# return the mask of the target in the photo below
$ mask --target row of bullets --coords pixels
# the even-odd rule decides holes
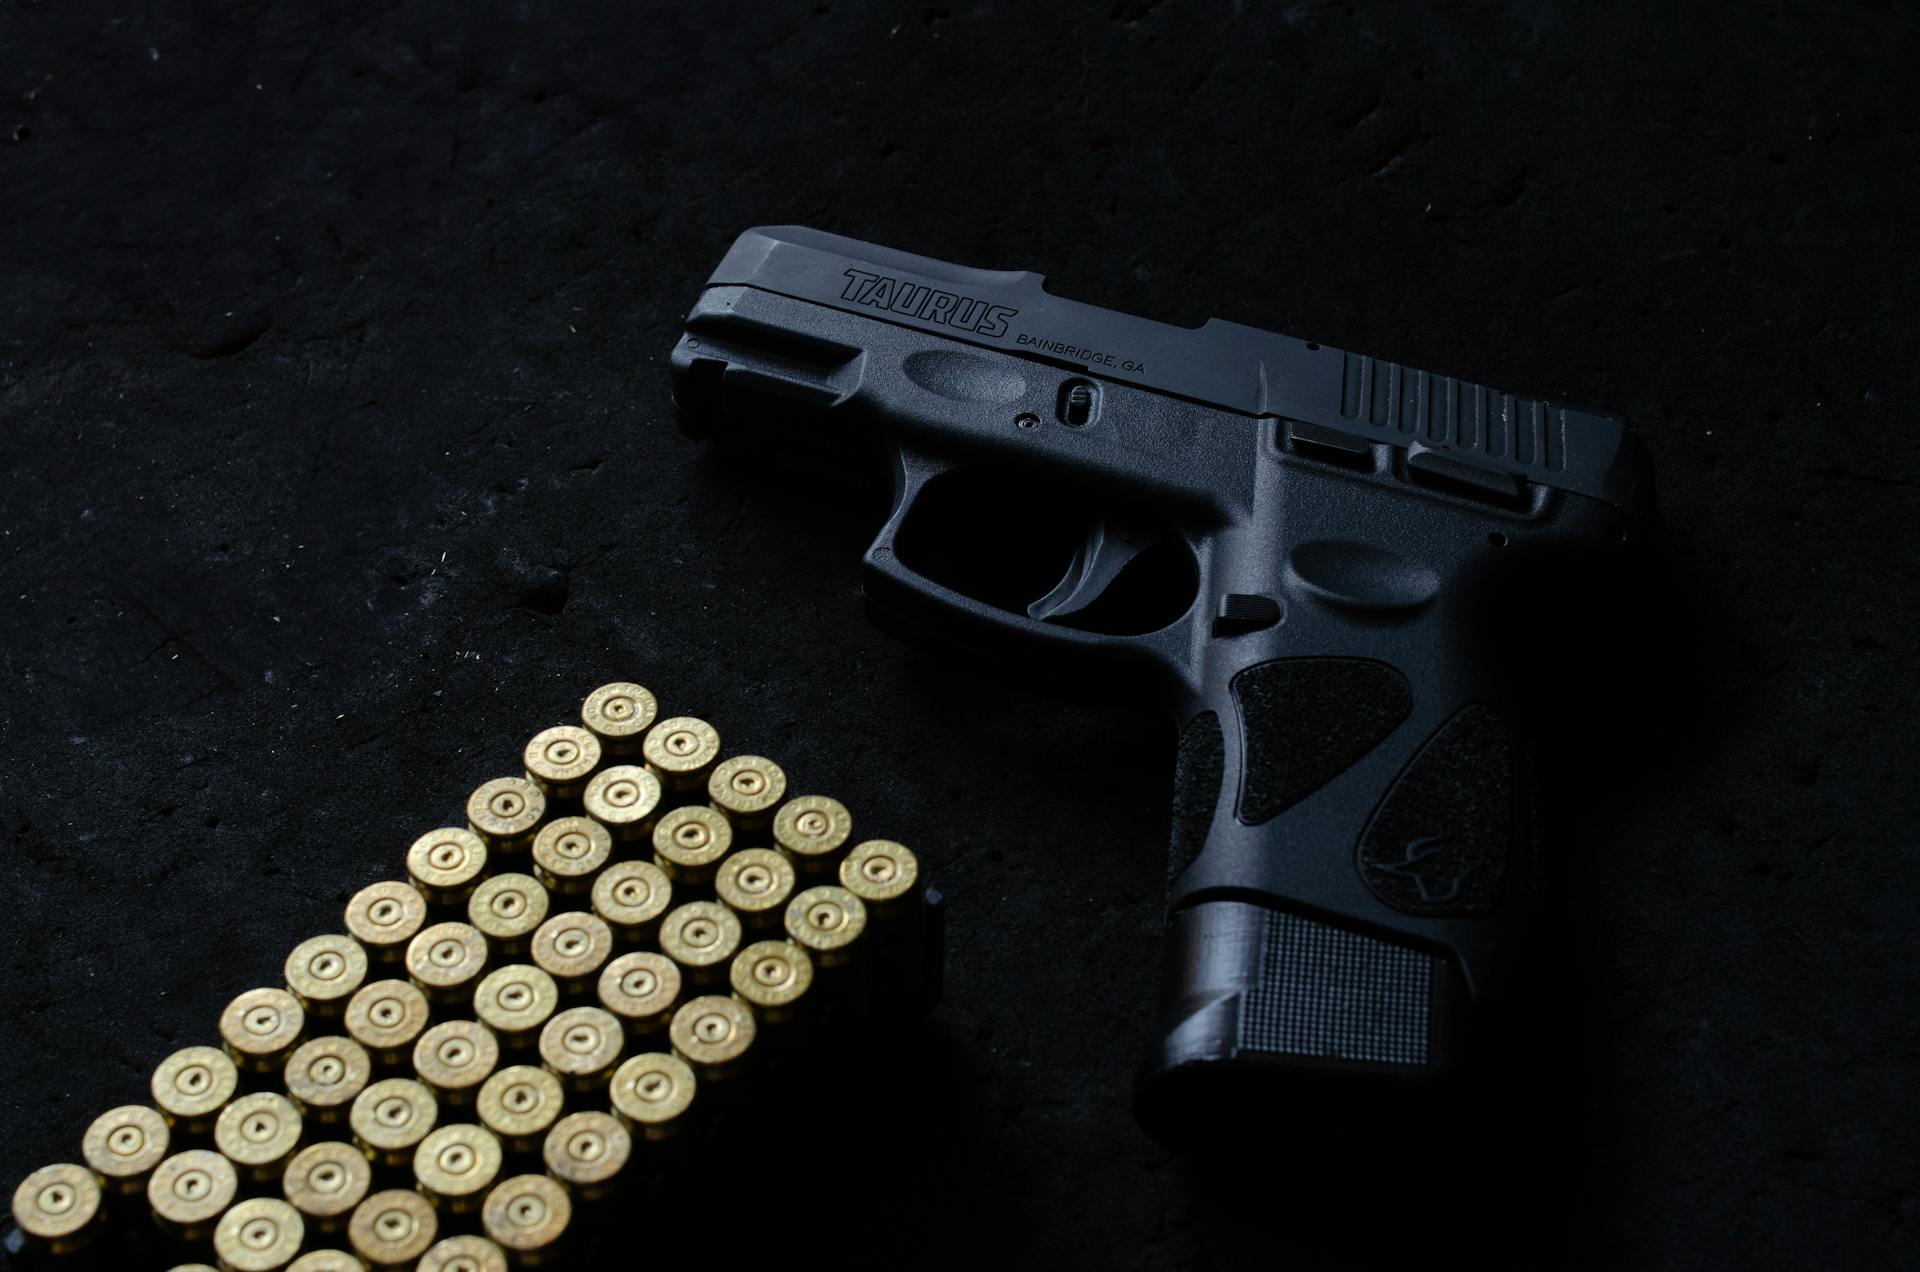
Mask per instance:
[[[598,687],[582,704],[581,723],[542,730],[524,748],[524,775],[486,781],[466,803],[466,826],[421,834],[406,853],[407,880],[371,883],[347,902],[343,932],[306,939],[286,958],[283,984],[238,994],[218,1021],[223,1046],[188,1046],[163,1059],[151,1078],[152,1104],[112,1108],[85,1131],[81,1163],[45,1166],[18,1186],[12,1208],[18,1231],[41,1255],[81,1249],[126,1199],[144,1195],[154,1224],[233,1272],[325,1272],[414,1266],[433,1272],[496,1272],[551,1257],[579,1204],[608,1194],[627,1167],[676,1135],[702,1091],[803,1032],[808,1002],[858,988],[869,937],[918,901],[916,856],[888,839],[853,843],[849,809],[825,795],[789,797],[783,769],[759,755],[722,756],[718,732],[696,717],[660,718],[650,691],[625,682]]]

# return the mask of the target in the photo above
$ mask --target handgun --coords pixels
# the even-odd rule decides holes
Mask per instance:
[[[1478,1021],[1513,983],[1540,872],[1529,725],[1582,671],[1554,657],[1565,613],[1551,604],[1651,532],[1655,511],[1648,453],[1621,419],[1218,319],[1183,328],[1059,298],[1038,274],[970,268],[801,227],[767,227],[741,233],[695,300],[670,362],[682,429],[694,437],[762,437],[798,450],[868,448],[889,461],[892,506],[863,560],[863,590],[875,618],[1080,695],[1163,702],[1177,726],[1163,984],[1135,1108],[1160,1136],[1261,1105],[1307,1109],[1328,1098],[1429,1089],[1476,1063]]]

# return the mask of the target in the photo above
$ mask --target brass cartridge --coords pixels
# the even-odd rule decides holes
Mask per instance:
[[[737,851],[719,864],[713,884],[718,899],[738,915],[744,928],[754,931],[778,930],[781,926],[785,907],[797,882],[794,866],[789,859],[774,849],[754,848]]]
[[[565,725],[549,728],[535,735],[524,748],[523,758],[526,775],[550,801],[570,802],[578,799],[589,777],[602,761],[602,748],[599,739],[587,729],[579,726]]]
[[[546,797],[535,783],[525,777],[502,777],[485,782],[469,796],[466,809],[470,829],[484,840],[491,854],[510,854],[527,849],[546,811]]]
[[[840,885],[862,900],[874,920],[884,919],[898,913],[908,906],[917,891],[919,876],[917,858],[907,847],[892,840],[869,840],[856,845],[839,866]]]
[[[179,1152],[163,1160],[150,1177],[147,1194],[156,1221],[163,1229],[190,1241],[208,1236],[218,1218],[234,1200],[240,1182],[232,1164],[218,1152],[200,1149]]]
[[[91,1240],[102,1221],[104,1197],[98,1180],[88,1168],[66,1162],[39,1168],[22,1181],[13,1195],[12,1214],[17,1228],[33,1247],[50,1254],[64,1254],[81,1248]]]
[[[649,769],[655,773],[664,787],[678,795],[704,792],[708,776],[719,759],[720,738],[713,726],[704,720],[692,717],[675,717],[659,721],[648,733],[642,746],[642,754]]]
[[[222,1272],[279,1272],[298,1254],[305,1237],[304,1221],[300,1213],[286,1202],[275,1198],[257,1197],[239,1202],[222,1215],[214,1231],[213,1244]]]
[[[852,824],[851,814],[844,804],[830,797],[811,795],[797,797],[782,805],[774,815],[772,832],[776,845],[793,862],[802,879],[831,880],[838,862],[838,855],[851,836]]]
[[[550,891],[565,896],[584,896],[590,892],[594,877],[611,859],[613,844],[611,833],[599,822],[588,816],[570,816],[551,821],[540,829],[533,843],[532,854],[536,876]]]
[[[438,1229],[438,1219],[432,1203],[412,1189],[391,1189],[369,1195],[354,1212],[347,1229],[352,1250],[367,1264],[374,1268],[395,1268],[413,1264],[433,1243]]]
[[[587,1093],[603,1085],[621,1056],[625,1041],[624,1032],[618,1019],[598,1007],[576,1007],[557,1013],[543,1028],[540,1038],[540,1054],[544,1065],[570,1089]]]
[[[694,901],[682,905],[669,912],[662,921],[659,934],[660,949],[681,967],[683,977],[690,986],[702,988],[725,984],[727,966],[739,946],[743,933],[739,918],[722,903],[709,901]]]
[[[402,1063],[426,1025],[429,1013],[428,1002],[420,990],[408,981],[390,979],[367,984],[350,999],[344,1018],[344,1024],[351,1038],[365,1048],[375,1065],[388,1066]]]
[[[720,812],[710,807],[690,805],[664,813],[655,826],[652,837],[656,865],[678,886],[703,885],[712,880],[717,866],[734,844],[733,827]]]
[[[419,1144],[414,1157],[414,1172],[420,1191],[447,1214],[465,1214],[477,1208],[499,1175],[504,1156],[500,1141],[484,1126],[462,1123],[438,1126]]]
[[[416,1272],[508,1272],[509,1266],[505,1252],[489,1238],[473,1234],[466,1234],[443,1239],[434,1245],[419,1261]]]
[[[231,1162],[243,1180],[257,1183],[280,1178],[303,1132],[303,1120],[293,1102],[280,1093],[263,1091],[238,1097],[221,1111],[214,1130],[214,1146]]]
[[[354,1102],[348,1119],[355,1141],[370,1158],[381,1165],[400,1166],[410,1161],[416,1148],[432,1130],[438,1120],[438,1103],[431,1090],[415,1079],[390,1078],[371,1084]]]
[[[431,1027],[417,1040],[413,1052],[413,1066],[420,1079],[432,1089],[443,1107],[456,1107],[471,1103],[479,1088],[494,1071],[500,1058],[500,1049],[494,1034],[484,1025],[472,1020],[449,1020]]]
[[[366,1266],[356,1255],[337,1249],[322,1249],[309,1251],[299,1256],[288,1267],[287,1272],[366,1272]]]
[[[747,1004],[759,1020],[768,1024],[781,1024],[793,1018],[813,979],[812,963],[806,952],[790,940],[765,940],[748,946],[735,956],[730,966],[730,981],[735,997]]]
[[[618,942],[630,945],[651,939],[656,932],[659,921],[672,902],[672,886],[664,872],[650,862],[626,861],[616,863],[603,871],[595,881],[591,895],[594,912],[607,921]]]
[[[543,1263],[553,1255],[571,1219],[571,1203],[564,1188],[548,1176],[528,1174],[503,1180],[488,1197],[481,1216],[486,1235],[503,1247],[520,1267]]]
[[[424,924],[426,915],[426,898],[411,884],[385,881],[368,885],[350,899],[345,912],[345,925],[349,934],[360,943],[370,962],[377,964],[397,963],[404,957],[405,946]]]
[[[528,939],[548,915],[549,900],[544,886],[532,875],[508,872],[494,875],[479,884],[468,903],[469,924],[486,937],[495,957],[514,957],[525,952]]]
[[[309,1039],[294,1050],[283,1069],[283,1085],[307,1122],[326,1125],[341,1123],[353,1100],[372,1078],[372,1058],[362,1045],[351,1038],[332,1035]]]
[[[594,1110],[568,1114],[553,1125],[543,1143],[543,1159],[549,1174],[583,1200],[594,1200],[609,1193],[629,1160],[632,1149],[631,1137],[625,1125],[610,1113]]]
[[[142,1105],[125,1105],[110,1110],[91,1122],[83,1138],[83,1157],[86,1164],[103,1182],[105,1188],[115,1193],[125,1194],[142,1192],[153,1170],[168,1153],[170,1134],[165,1117],[153,1109]]]
[[[813,956],[822,967],[836,967],[851,961],[867,924],[864,903],[850,891],[837,886],[823,885],[810,888],[794,897],[789,903],[785,915],[785,926],[790,937]]]
[[[310,1018],[338,1019],[351,995],[365,982],[370,960],[363,947],[350,936],[334,934],[313,937],[297,946],[288,957],[284,969],[286,983]]]
[[[478,929],[466,923],[444,922],[423,929],[409,944],[405,962],[410,979],[431,1001],[449,1004],[458,1003],[468,998],[487,965],[488,951],[486,939]]]
[[[629,757],[639,753],[646,735],[657,715],[657,701],[646,688],[630,682],[614,682],[595,689],[584,701],[581,712],[582,723],[601,741],[604,753],[610,757]]]
[[[589,781],[581,799],[585,813],[606,827],[617,844],[643,840],[650,834],[662,796],[662,786],[656,775],[644,768],[632,765],[616,765],[602,770]]]
[[[584,911],[573,911],[551,916],[536,932],[531,943],[531,955],[535,963],[554,978],[563,994],[577,996],[592,985],[612,952],[614,940],[610,926],[600,917]]]
[[[707,783],[708,796],[713,806],[723,812],[737,829],[744,832],[763,830],[771,820],[774,809],[785,795],[787,782],[784,772],[776,762],[761,756],[741,755],[722,760],[712,772]]]
[[[481,1121],[511,1151],[524,1154],[538,1147],[563,1109],[564,1093],[559,1078],[544,1069],[530,1065],[516,1065],[496,1072],[481,1089],[476,1105],[476,1112]]]
[[[615,1113],[623,1120],[631,1134],[652,1141],[664,1140],[681,1130],[695,1097],[698,1085],[693,1069],[680,1056],[663,1052],[651,1052],[631,1057],[618,1068],[610,1084],[610,1096]]]
[[[756,1029],[754,1018],[745,1005],[731,997],[710,994],[685,1003],[675,1012],[669,1027],[669,1035],[674,1051],[691,1066],[702,1083],[717,1082],[733,1076],[740,1070],[755,1039]]]
[[[238,1072],[231,1058],[222,1050],[205,1046],[191,1046],[174,1052],[157,1067],[150,1084],[154,1102],[176,1132],[199,1133],[210,1129],[220,1109],[232,1098],[238,1087]]]
[[[322,1141],[298,1150],[289,1162],[282,1176],[282,1192],[289,1203],[301,1213],[309,1230],[330,1234],[344,1229],[354,1208],[364,1199],[372,1185],[372,1167],[360,1147],[340,1141]]]
[[[540,968],[524,964],[512,964],[491,971],[475,990],[473,1003],[475,1015],[496,1034],[502,1046],[509,1049],[531,1045],[538,1038],[538,1032],[558,1008],[559,999],[558,988],[550,975]]]
[[[630,1035],[638,1037],[655,1032],[666,1025],[679,998],[682,982],[678,966],[664,955],[651,951],[635,951],[613,960],[601,972],[597,986],[597,998],[603,1008],[621,1020]]]
[[[228,1051],[240,1069],[257,1072],[272,1071],[282,1066],[304,1030],[305,1012],[296,998],[284,988],[259,988],[237,995],[227,1006],[220,1019],[219,1028]]]
[[[470,894],[488,867],[489,847],[479,834],[464,828],[443,828],[427,832],[415,840],[407,853],[407,870],[414,885],[429,902],[439,905],[460,904]]]

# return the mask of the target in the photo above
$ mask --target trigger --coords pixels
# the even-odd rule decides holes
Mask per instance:
[[[1096,601],[1122,570],[1143,551],[1160,541],[1157,536],[1103,520],[1094,523],[1062,578],[1049,593],[1028,605],[1027,612],[1030,618],[1045,621],[1064,621],[1079,613]]]

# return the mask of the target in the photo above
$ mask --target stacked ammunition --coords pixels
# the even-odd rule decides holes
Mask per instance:
[[[698,1097],[777,1049],[816,1005],[863,982],[864,950],[917,895],[915,855],[892,840],[852,844],[852,814],[827,796],[788,797],[784,770],[765,756],[724,756],[717,729],[696,717],[659,718],[654,696],[638,684],[611,683],[587,696],[579,724],[544,729],[525,746],[521,774],[485,782],[466,803],[466,825],[421,833],[404,855],[407,880],[370,883],[347,902],[343,933],[310,937],[285,959],[283,982],[237,995],[217,1022],[223,1047],[189,1046],[162,1060],[151,1078],[151,1104],[110,1109],[85,1131],[82,1160],[35,1170],[13,1194],[18,1236],[37,1254],[57,1259],[83,1247],[140,1196],[181,1266],[259,1272],[397,1268],[495,1270],[539,1264],[556,1254],[577,1208],[614,1192],[626,1176],[671,1169],[670,1143],[705,1102]]]

